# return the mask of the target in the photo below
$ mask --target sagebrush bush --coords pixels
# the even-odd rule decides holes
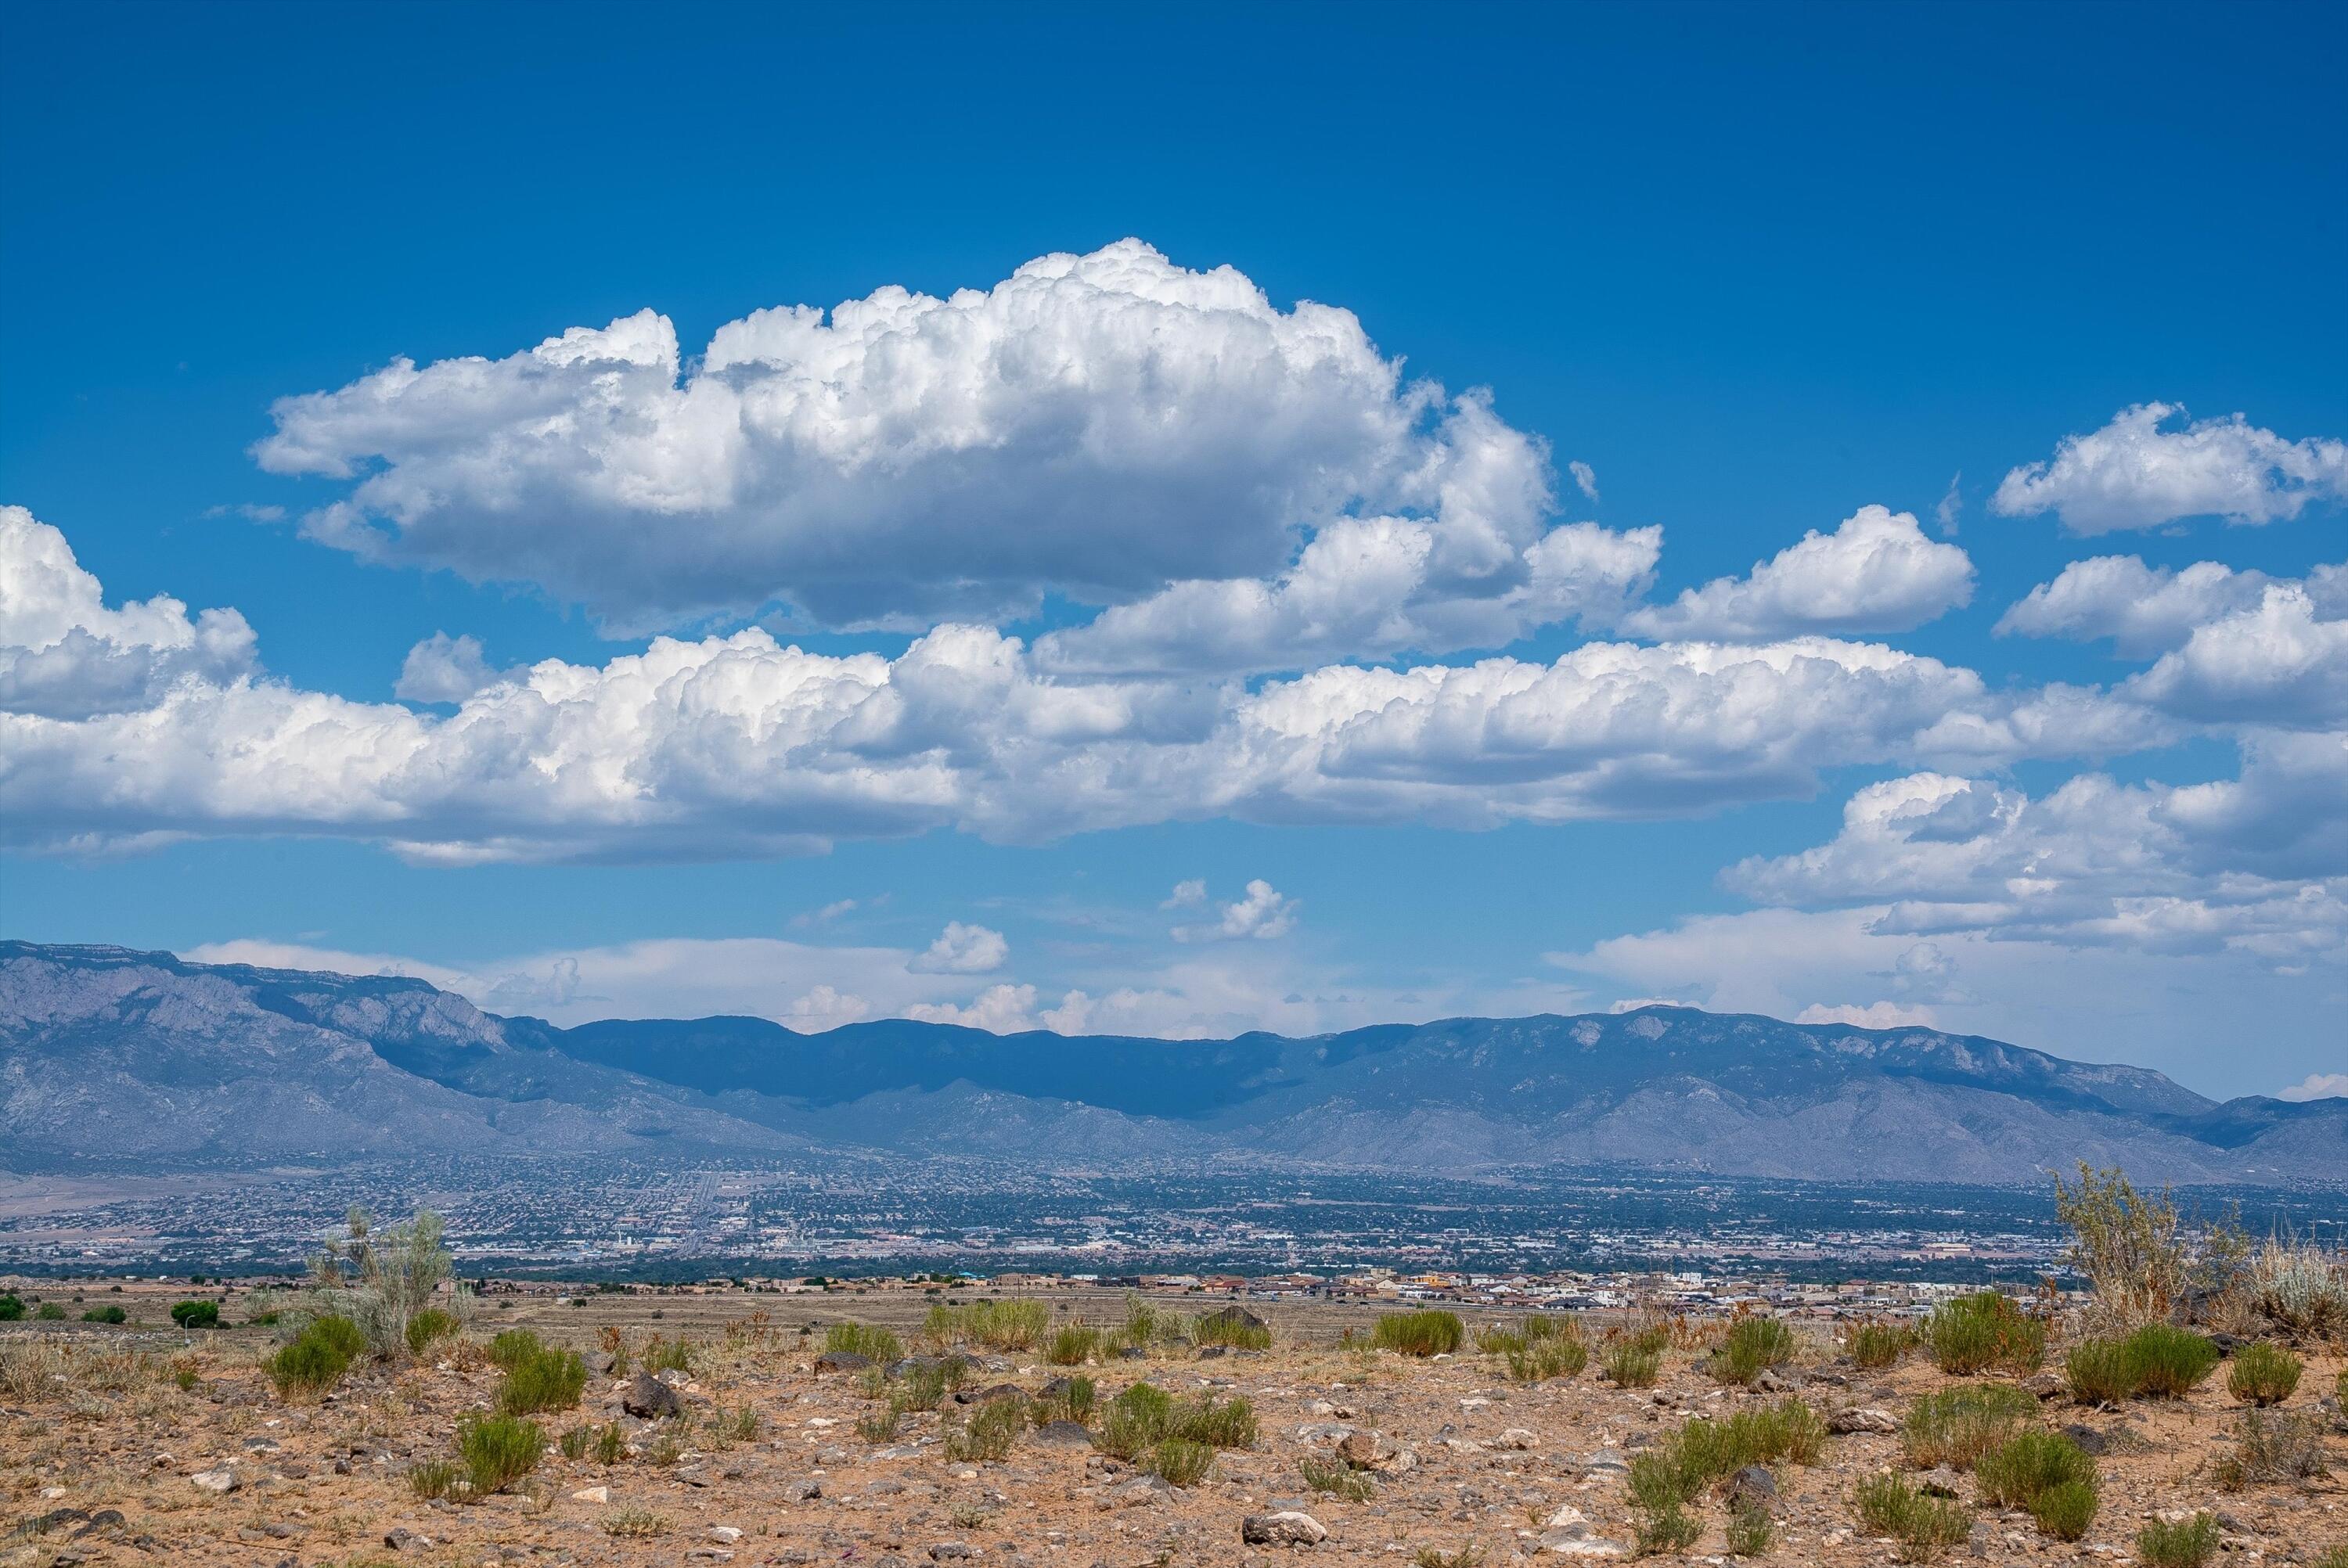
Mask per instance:
[[[1981,1292],[1947,1301],[1935,1309],[1924,1324],[1920,1336],[1941,1371],[1954,1376],[1973,1376],[1995,1367],[2020,1374],[2036,1370],[2044,1360],[2047,1334],[2045,1323],[2027,1314],[2011,1299],[1997,1292]]]
[[[1858,1368],[1870,1370],[1887,1368],[1896,1364],[1908,1347],[1910,1337],[1907,1328],[1890,1324],[1871,1321],[1856,1324],[1846,1337],[1846,1349]]]
[[[2236,1426],[2237,1450],[2219,1462],[2218,1474],[2220,1484],[2232,1491],[2249,1483],[2302,1481],[2326,1473],[2322,1425],[2313,1416],[2294,1412],[2252,1409],[2244,1412]]]
[[[588,1376],[582,1358],[574,1351],[541,1347],[509,1367],[497,1396],[498,1409],[508,1417],[574,1408],[578,1403]]]
[[[2304,1368],[2296,1355],[2261,1339],[2243,1346],[2236,1352],[2229,1370],[2228,1388],[2232,1396],[2242,1402],[2260,1406],[2281,1404],[2295,1390]]]
[[[2150,1324],[2135,1330],[2121,1342],[2135,1394],[2156,1398],[2181,1398],[2205,1380],[2222,1359],[2215,1344],[2204,1336],[2166,1324]]]
[[[897,1335],[887,1328],[853,1320],[843,1320],[827,1326],[823,1344],[823,1351],[859,1355],[876,1363],[884,1364],[901,1359],[903,1353],[902,1342]]]
[[[546,1443],[542,1429],[534,1421],[509,1417],[496,1417],[470,1414],[459,1419],[455,1441],[475,1496],[485,1497],[503,1491],[537,1468]]]
[[[1371,1341],[1373,1348],[1419,1357],[1456,1353],[1465,1340],[1465,1327],[1457,1313],[1444,1309],[1427,1309],[1382,1315],[1376,1321]]]
[[[2124,1331],[2166,1320],[2190,1284],[2191,1257],[2176,1205],[2166,1193],[2156,1198],[2140,1195],[2117,1168],[2097,1172],[2081,1161],[2076,1189],[2056,1177],[2055,1204],[2058,1218],[2074,1235],[2066,1260],[2088,1279],[2093,1289],[2087,1312],[2098,1327]]]
[[[2271,1237],[2251,1258],[2238,1288],[2257,1316],[2273,1327],[2295,1336],[2317,1337],[2338,1334],[2348,1327],[2348,1258],[2286,1235]]]
[[[394,1357],[407,1347],[407,1327],[415,1315],[431,1307],[441,1286],[452,1278],[453,1257],[443,1244],[444,1227],[438,1214],[420,1209],[408,1223],[376,1233],[366,1210],[354,1207],[347,1215],[345,1236],[328,1242],[311,1265],[317,1293],[329,1311],[350,1319],[361,1331],[366,1349],[381,1358]]]
[[[1175,1487],[1190,1487],[1206,1477],[1213,1463],[1216,1450],[1207,1443],[1178,1437],[1163,1440],[1150,1450],[1146,1469]]]
[[[1793,1360],[1798,1345],[1790,1327],[1772,1317],[1748,1316],[1736,1318],[1730,1326],[1721,1344],[1707,1359],[1706,1368],[1712,1377],[1725,1384],[1750,1386],[1762,1373]]]
[[[1607,1377],[1618,1386],[1625,1388],[1653,1387],[1659,1378],[1662,1351],[1628,1339],[1607,1346],[1600,1354],[1601,1366]]]
[[[2136,1391],[2136,1373],[2122,1342],[2107,1338],[2095,1338],[2083,1341],[2067,1351],[2065,1360],[2065,1378],[2072,1398],[2082,1404],[2100,1406],[2116,1404],[2132,1397]]]
[[[2136,1538],[2136,1554],[2147,1568],[2202,1568],[2217,1550],[2220,1532],[2219,1522],[2213,1514],[2204,1510],[2183,1522],[2170,1522],[2156,1520],[2144,1525]]]
[[[1898,1557],[1903,1563],[1927,1563],[1969,1539],[1972,1525],[1972,1512],[1959,1501],[1925,1495],[1888,1471],[1865,1479],[1854,1491],[1854,1506],[1862,1525],[1871,1534],[1891,1537],[1898,1544]]]
[[[456,1336],[461,1326],[455,1314],[439,1308],[427,1308],[410,1317],[406,1332],[406,1340],[411,1353],[421,1357],[433,1343]]]
[[[1921,1469],[1943,1465],[1967,1469],[1982,1455],[2013,1434],[2024,1422],[2035,1419],[2039,1400],[2026,1389],[2006,1384],[1961,1385],[1919,1397],[1909,1411],[1902,1428],[1903,1448],[1910,1461]]]

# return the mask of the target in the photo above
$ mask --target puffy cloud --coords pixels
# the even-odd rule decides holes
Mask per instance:
[[[488,664],[481,642],[469,634],[452,638],[444,632],[439,632],[414,645],[407,655],[394,693],[402,701],[424,702],[459,702],[503,677]]]
[[[940,936],[911,967],[924,972],[967,974],[989,972],[1001,968],[1009,956],[1009,943],[1002,933],[982,926],[950,920]]]
[[[919,1004],[905,1009],[905,1016],[929,1022],[959,1025],[1001,1034],[1027,1031],[1040,1028],[1035,1010],[1039,992],[1034,985],[1004,983],[991,986],[966,1004]]]
[[[253,671],[256,639],[243,618],[235,610],[206,610],[191,620],[183,602],[164,595],[108,610],[98,579],[80,567],[63,533],[18,506],[0,507],[0,711],[66,720],[145,707],[182,681],[229,682]]]
[[[823,624],[923,627],[939,619],[1019,613],[1052,589],[1085,604],[1120,603],[1179,581],[1272,577],[1289,564],[1303,531],[1361,512],[1543,505],[1546,466],[1539,444],[1500,426],[1482,404],[1405,380],[1347,311],[1304,302],[1283,313],[1232,268],[1187,272],[1136,240],[1088,254],[1042,256],[993,288],[936,299],[891,286],[832,309],[767,309],[719,327],[701,356],[688,364],[668,319],[648,310],[600,329],[576,328],[506,359],[403,360],[341,388],[281,400],[255,456],[266,470],[354,481],[347,494],[304,519],[311,536],[374,559],[449,568],[472,578],[536,583],[619,627],[650,627],[779,601]]]
[[[2286,1101],[2302,1102],[2330,1098],[2348,1098],[2348,1073],[2331,1072],[2327,1073],[2311,1073],[2300,1082],[2278,1091],[2277,1098]]]
[[[2096,557],[2070,563],[2053,581],[2038,585],[2008,610],[1996,625],[1997,634],[2066,638],[2082,641],[2111,637],[2120,655],[2147,658],[2183,641],[2198,627],[2223,615],[2257,605],[2269,578],[2256,571],[2237,571],[2218,562],[2201,561],[2179,570],[2149,567],[2137,556]]]
[[[1848,518],[1831,535],[1813,531],[1743,578],[1722,578],[1684,592],[1672,605],[1638,609],[1622,618],[1622,629],[1645,638],[1752,641],[1830,631],[1888,631],[1911,629],[1970,601],[1973,577],[1972,564],[1961,548],[1926,538],[1912,515],[1869,505]]]
[[[2311,501],[2348,499],[2348,442],[2312,437],[2293,442],[2250,424],[2242,414],[2162,429],[2184,409],[2155,401],[2124,409],[2099,431],[2064,437],[2052,459],[2010,470],[1991,499],[1992,509],[2008,517],[2055,511],[2067,530],[2084,535],[2155,527],[2180,518],[2215,515],[2237,524],[2260,525],[2296,518]]]
[[[2320,728],[2348,723],[2348,618],[2325,619],[2310,591],[2297,584],[2270,583],[2261,588],[2257,602],[2196,627],[2182,644],[2126,683],[2120,693],[2186,718],[2211,724],[2250,723]]]
[[[1222,906],[1218,920],[1178,927],[1171,933],[1177,941],[1194,942],[1251,938],[1272,939],[1287,934],[1293,927],[1300,907],[1298,900],[1283,897],[1268,881],[1259,878],[1248,881],[1243,898]]]

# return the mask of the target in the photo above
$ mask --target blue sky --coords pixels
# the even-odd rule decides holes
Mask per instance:
[[[811,1027],[884,1011],[1144,1032],[1336,1028],[1376,1018],[1602,1007],[1640,998],[1964,1030],[2158,1067],[2210,1093],[2270,1092],[2345,1071],[2348,654],[2343,497],[2341,21],[2322,9],[1741,8],[1194,10],[1170,25],[1045,6],[869,23],[846,10],[18,7],[0,56],[0,504],[17,507],[0,913],[10,934],[425,972],[497,1007],[557,1016],[754,1009]],[[831,307],[894,288],[957,303],[860,327],[720,329],[780,306]],[[664,687],[636,663],[658,634],[682,640]],[[573,354],[536,345],[636,319]]]

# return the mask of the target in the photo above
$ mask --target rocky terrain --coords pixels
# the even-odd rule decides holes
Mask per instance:
[[[1206,1041],[992,1033],[891,1020],[801,1036],[764,1020],[611,1020],[570,1029],[490,1014],[419,980],[190,964],[167,954],[0,942],[0,1161],[15,1172],[330,1164],[386,1153],[707,1155],[940,1149],[1048,1163],[1124,1157],[1227,1155],[1323,1167],[1461,1173],[1518,1166],[1605,1166],[1830,1181],[1902,1180],[2029,1185],[2083,1159],[2158,1183],[2342,1184],[2348,1170],[2348,1100],[2212,1102],[2145,1069],[2076,1062],[1997,1041],[1917,1029],[1875,1030],[1655,1006],[1621,1014],[1389,1025],[1303,1040],[1258,1034]]]
[[[2090,1409],[2069,1399],[2057,1377],[1987,1376],[2028,1390],[2026,1427],[2068,1432],[2096,1457],[2100,1507],[2079,1541],[2049,1537],[2026,1512],[1983,1503],[1978,1475],[1910,1462],[1899,1430],[1916,1399],[1952,1381],[1913,1352],[1889,1368],[1860,1370],[1823,1325],[1799,1327],[1796,1357],[1750,1388],[1725,1386],[1699,1368],[1718,1330],[1682,1326],[1651,1388],[1614,1387],[1593,1362],[1576,1375],[1518,1381],[1501,1358],[1472,1348],[1428,1358],[1295,1337],[1272,1307],[1272,1348],[1220,1351],[1169,1342],[1079,1368],[1049,1366],[1035,1350],[907,1344],[916,1353],[969,1356],[962,1390],[877,1432],[875,1372],[820,1349],[829,1324],[918,1313],[837,1293],[815,1298],[705,1295],[648,1313],[643,1297],[480,1311],[469,1333],[410,1359],[361,1363],[324,1399],[281,1398],[259,1363],[274,1347],[265,1328],[169,1335],[25,1323],[0,1327],[0,1563],[11,1568],[110,1563],[215,1565],[644,1563],[1066,1564],[1079,1568],[1308,1563],[1426,1565],[1620,1560],[1636,1541],[1626,1468],[1694,1419],[1803,1400],[1831,1431],[1814,1458],[1738,1471],[1692,1505],[1702,1533],[1658,1561],[1722,1563],[1732,1492],[1769,1517],[1773,1543],[1753,1560],[1829,1566],[1890,1563],[1901,1549],[1861,1525],[1852,1499],[1861,1481],[1885,1469],[1952,1494],[1974,1518],[1940,1556],[1987,1563],[2128,1563],[2146,1523],[2209,1511],[2219,1562],[2316,1563],[2348,1539],[2348,1440],[2333,1389],[2344,1364],[2336,1348],[2311,1350],[2300,1387],[2278,1409],[2306,1422],[2322,1473],[2272,1480],[2230,1473],[2244,1411],[2220,1373],[2186,1397]],[[417,1472],[451,1458],[459,1423],[489,1409],[502,1377],[482,1348],[491,1333],[523,1323],[586,1354],[592,1372],[578,1406],[538,1415],[549,1445],[532,1471],[496,1495],[424,1500]],[[1179,1487],[1104,1450],[1102,1412],[1118,1390],[1144,1379],[1179,1398],[1247,1400],[1258,1431]],[[1074,1374],[1094,1378],[1099,1396],[1090,1425],[1024,1420],[1004,1458],[957,1458],[957,1440],[989,1405],[1040,1398]],[[616,1372],[605,1346],[623,1344],[642,1363],[656,1335],[693,1346],[683,1369]],[[573,1428],[619,1433],[604,1455],[554,1446]],[[150,1323],[163,1301],[153,1286],[127,1297]],[[264,1304],[239,1290],[223,1302],[232,1322]],[[49,1299],[127,1299],[52,1284]]]

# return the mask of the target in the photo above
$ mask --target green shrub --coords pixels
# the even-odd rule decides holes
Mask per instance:
[[[432,1501],[447,1498],[456,1491],[459,1481],[464,1479],[464,1471],[456,1463],[446,1461],[428,1461],[413,1464],[407,1474],[411,1490],[420,1500]]]
[[[1926,1563],[1968,1540],[1973,1522],[1971,1511],[1957,1501],[1925,1495],[1887,1471],[1863,1481],[1854,1493],[1855,1507],[1861,1524],[1870,1534],[1891,1537],[1899,1545],[1898,1558],[1904,1563]]]
[[[2218,1549],[2219,1525],[2214,1514],[2205,1511],[2195,1513],[2189,1520],[2172,1523],[2156,1520],[2143,1526],[2136,1539],[2137,1557],[2148,1568],[2202,1568]]]
[[[1775,1317],[1747,1315],[1733,1321],[1721,1346],[1710,1356],[1705,1366],[1711,1376],[1725,1384],[1748,1386],[1763,1372],[1793,1360],[1798,1348],[1792,1328]]]
[[[2044,1360],[2047,1334],[2045,1323],[2026,1314],[2009,1298],[1996,1292],[1981,1292],[1947,1301],[1934,1310],[1922,1327],[1921,1337],[1940,1370],[1953,1376],[1972,1376],[1994,1367],[2019,1373],[2034,1372]]]
[[[2322,1425],[2312,1414],[2253,1409],[2244,1412],[2236,1426],[2237,1450],[2219,1463],[2219,1481],[2230,1490],[2250,1482],[2297,1481],[2326,1473]]]
[[[1668,1444],[1660,1451],[1654,1448],[1633,1456],[1627,1474],[1627,1490],[1634,1518],[1634,1537],[1643,1556],[1684,1550],[1693,1545],[1702,1533],[1701,1520],[1687,1512],[1684,1505],[1695,1496],[1703,1482],[1690,1476]]]
[[[2348,1542],[2326,1548],[2314,1562],[2313,1568],[2348,1568]]]
[[[510,1366],[498,1393],[497,1407],[503,1415],[517,1416],[573,1408],[578,1404],[588,1377],[582,1357],[575,1351],[541,1347]]]
[[[1175,1487],[1190,1487],[1204,1478],[1213,1464],[1215,1450],[1210,1444],[1176,1436],[1162,1440],[1150,1450],[1146,1469]]]
[[[1375,1324],[1371,1342],[1373,1347],[1421,1358],[1457,1352],[1465,1339],[1465,1327],[1457,1314],[1444,1308],[1381,1315]]]
[[[2296,1389],[2303,1369],[2301,1360],[2290,1352],[2267,1341],[2255,1341],[2238,1349],[2229,1370],[2228,1388],[2234,1398],[2246,1403],[2267,1407],[2283,1402]]]
[[[354,1323],[335,1314],[312,1318],[294,1340],[278,1350],[264,1365],[281,1397],[290,1399],[320,1396],[337,1386],[366,1343]]]
[[[671,1342],[655,1334],[644,1345],[641,1355],[642,1368],[648,1372],[674,1371],[691,1374],[699,1353],[699,1348],[690,1339],[682,1337]],[[888,1336],[885,1342],[890,1359],[896,1355],[894,1336]],[[884,1359],[877,1355],[874,1359]]]
[[[26,1314],[26,1306],[22,1299],[13,1292],[0,1293],[0,1322],[22,1321]]]
[[[537,1334],[529,1328],[510,1328],[498,1333],[490,1342],[487,1352],[489,1361],[502,1370],[510,1372],[517,1366],[541,1353],[544,1348]]]
[[[458,1455],[464,1465],[475,1496],[482,1497],[501,1491],[538,1467],[545,1445],[544,1433],[536,1422],[514,1418],[469,1415],[459,1420],[456,1440]]]
[[[955,1461],[1000,1460],[1008,1457],[1016,1438],[1027,1426],[1027,1413],[1024,1399],[1007,1398],[981,1403],[959,1428],[948,1433],[945,1443],[946,1457]]]
[[[826,1329],[823,1346],[824,1351],[860,1355],[877,1364],[887,1364],[903,1358],[903,1346],[898,1336],[887,1328],[851,1320],[832,1323]]]
[[[584,1460],[592,1450],[596,1438],[596,1430],[593,1426],[582,1425],[567,1429],[560,1438],[558,1447],[564,1459],[574,1462]]]
[[[1625,1340],[1606,1347],[1601,1353],[1601,1365],[1609,1378],[1622,1389],[1653,1387],[1658,1378],[1662,1352],[1630,1340]]]
[[[940,1305],[929,1308],[923,1333],[937,1343],[975,1342],[994,1349],[1021,1349],[1032,1348],[1040,1341],[1049,1327],[1049,1309],[1041,1300],[1017,1299],[999,1301],[985,1301],[957,1307]]]
[[[1259,1437],[1258,1420],[1248,1399],[1238,1397],[1220,1402],[1203,1395],[1194,1400],[1175,1408],[1169,1431],[1171,1436],[1219,1449],[1241,1449],[1252,1446]]]
[[[220,1327],[220,1307],[216,1301],[190,1299],[178,1302],[169,1311],[173,1322],[183,1329],[211,1329]],[[109,1321],[121,1321],[118,1316]],[[121,1309],[112,1308],[118,1315]]]
[[[313,1317],[302,1325],[299,1337],[310,1337],[336,1350],[348,1360],[355,1360],[368,1352],[369,1342],[357,1324],[344,1315],[329,1313]]]
[[[1759,1558],[1767,1554],[1776,1541],[1774,1521],[1766,1506],[1741,1499],[1732,1509],[1725,1531],[1727,1549],[1732,1555]]]
[[[614,1420],[596,1431],[592,1453],[597,1463],[608,1466],[621,1462],[626,1455],[626,1435],[622,1426]]]
[[[1590,1356],[1586,1343],[1577,1336],[1570,1338],[1546,1337],[1534,1340],[1521,1348],[1507,1352],[1506,1358],[1510,1377],[1519,1382],[1536,1382],[1556,1378],[1577,1376],[1585,1368]]]
[[[1217,1346],[1236,1349],[1262,1350],[1271,1348],[1272,1335],[1269,1326],[1251,1325],[1234,1315],[1211,1314],[1201,1316],[1192,1326],[1193,1341],[1201,1347]]]
[[[2086,1339],[2070,1349],[2065,1358],[2065,1376],[2072,1398],[2083,1404],[2100,1406],[2116,1404],[2133,1396],[2136,1391],[2135,1369],[2124,1345],[2116,1339]]]
[[[1343,1462],[1308,1455],[1299,1461],[1300,1473],[1307,1487],[1313,1491],[1356,1502],[1368,1501],[1375,1494],[1375,1487],[1368,1478]]]
[[[2096,1487],[2087,1482],[2075,1481],[2060,1482],[2043,1491],[2027,1506],[2043,1533],[2065,1542],[2079,1541],[2092,1524],[2100,1504]]]
[[[41,1304],[33,1315],[36,1321],[65,1321],[68,1314],[63,1305],[53,1302],[46,1302]]]
[[[460,1327],[458,1318],[452,1313],[438,1308],[427,1308],[410,1317],[406,1331],[406,1340],[411,1353],[420,1356],[436,1341],[455,1336]]]
[[[85,1311],[81,1319],[86,1322],[110,1325],[119,1325],[128,1321],[126,1310],[118,1306],[110,1305]],[[200,1325],[200,1327],[211,1327],[215,1325]]]
[[[1855,1365],[1863,1369],[1883,1369],[1896,1365],[1910,1343],[1910,1336],[1906,1328],[1890,1324],[1876,1322],[1863,1322],[1854,1326],[1846,1337],[1846,1348]]]
[[[1097,1395],[1095,1381],[1087,1376],[1078,1375],[1062,1379],[1052,1390],[1033,1401],[1033,1415],[1037,1426],[1056,1419],[1071,1420],[1082,1425],[1090,1425]]]
[[[1101,1337],[1100,1330],[1090,1326],[1077,1324],[1065,1326],[1055,1332],[1046,1347],[1046,1359],[1050,1364],[1059,1366],[1077,1366],[1085,1364],[1097,1352]]]
[[[1902,1429],[1903,1448],[1910,1461],[1921,1469],[1945,1465],[1965,1468],[2036,1416],[2039,1400],[2025,1389],[2009,1385],[1961,1385],[1920,1397],[1910,1408]]]
[[[2164,1324],[2150,1324],[2133,1331],[2122,1343],[2127,1371],[2137,1394],[2157,1398],[2181,1398],[2203,1382],[2222,1359],[2214,1343],[2201,1335]]]

